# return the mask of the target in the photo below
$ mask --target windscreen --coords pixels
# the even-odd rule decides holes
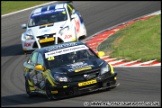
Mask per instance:
[[[66,21],[67,19],[67,14],[65,10],[66,9],[58,9],[60,10],[55,11],[57,10],[53,11],[48,11],[43,13],[39,13],[31,15],[30,19],[29,20],[28,26],[31,27],[37,26],[45,24],[58,22],[62,21]]]
[[[48,62],[49,69],[50,68],[55,68],[70,64],[74,64],[73,63],[85,61],[97,58],[97,56],[87,48],[87,49],[82,47],[82,50],[77,48],[76,49],[74,48],[76,50],[72,50],[67,48],[61,50],[55,51],[52,52],[45,55]]]

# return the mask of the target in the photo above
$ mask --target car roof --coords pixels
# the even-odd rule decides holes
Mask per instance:
[[[44,47],[39,49],[37,49],[35,50],[42,53],[42,54],[52,51],[64,48],[76,46],[80,45],[84,45],[88,46],[84,43],[79,41],[77,42],[67,42],[53,45]]]
[[[56,10],[63,9],[65,8],[68,3],[66,2],[62,2],[64,3],[56,3],[43,6],[39,7],[32,11],[31,16],[36,15],[40,15],[42,13],[50,12],[51,10],[51,12]]]

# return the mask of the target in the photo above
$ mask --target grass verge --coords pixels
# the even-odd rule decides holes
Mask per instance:
[[[111,57],[114,57],[119,59],[134,60],[141,59],[142,61],[146,61],[154,59],[158,60],[156,61],[161,61],[161,13],[160,15],[154,16],[146,20],[142,21],[141,20],[136,22],[133,24],[117,32],[108,38],[98,46],[97,50],[99,51],[103,51],[108,55]]]
[[[13,12],[27,8],[38,5],[43,4],[51,1],[1,1],[1,15],[6,14],[12,12]]]

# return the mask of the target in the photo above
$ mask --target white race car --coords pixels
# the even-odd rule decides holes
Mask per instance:
[[[78,41],[81,37],[85,37],[84,38],[88,35],[87,34],[86,28],[84,24],[83,19],[80,14],[79,11],[74,8],[72,4],[67,2],[68,3],[57,3],[44,6],[38,8],[32,11],[32,12],[29,18],[28,24],[22,24],[21,27],[26,30],[23,34],[22,32],[21,38],[22,48],[24,52],[29,51],[36,50],[34,49],[39,48],[55,44],[66,42]]]

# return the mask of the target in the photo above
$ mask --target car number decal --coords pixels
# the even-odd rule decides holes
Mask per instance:
[[[97,80],[89,80],[91,81],[82,82],[78,83],[79,88],[80,87],[89,85],[97,83]]]
[[[54,56],[50,56],[52,57],[48,57],[48,61],[54,60]]]

